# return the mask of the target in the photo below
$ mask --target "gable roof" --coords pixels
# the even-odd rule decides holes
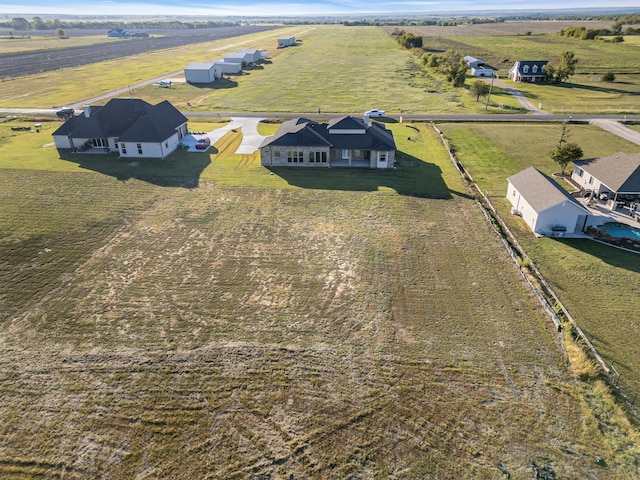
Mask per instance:
[[[547,65],[548,61],[517,60],[509,72],[517,71],[520,75],[533,76],[537,75],[542,76],[546,75],[543,68]],[[525,73],[522,69],[526,66],[529,66],[529,71]],[[535,66],[539,67],[537,73],[533,73],[533,67]]]
[[[328,124],[315,122],[304,118],[296,118],[283,123],[276,134],[265,139],[260,147],[272,146],[291,147],[326,147],[336,149],[394,150],[396,146],[392,132],[381,124],[373,122],[368,126],[359,118],[347,116],[331,120]],[[330,132],[336,130],[362,130],[364,133],[347,134]]]
[[[618,152],[618,153],[605,157],[575,161],[574,164],[594,177],[611,190],[617,193],[640,193],[640,153],[635,153],[629,154]]]
[[[176,129],[187,122],[187,118],[182,114],[166,100],[154,106],[140,99],[111,99],[107,104],[101,107],[90,107],[90,117],[83,114],[71,118],[53,133],[54,136],[66,136],[70,138],[115,138],[120,141],[153,142],[159,142],[168,138],[175,133]]]
[[[534,210],[539,213],[557,205],[567,201],[589,214],[588,210],[574,198],[565,190],[560,187],[554,180],[534,167],[530,167],[506,179],[508,180]]]

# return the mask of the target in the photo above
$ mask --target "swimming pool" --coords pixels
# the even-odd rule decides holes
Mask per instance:
[[[623,223],[613,222],[609,222],[597,227],[599,230],[603,231],[613,237],[622,238],[627,238],[635,240],[640,240],[640,229]]]

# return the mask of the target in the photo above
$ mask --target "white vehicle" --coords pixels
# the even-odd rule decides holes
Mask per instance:
[[[370,117],[382,117],[385,115],[385,111],[384,110],[372,109],[372,110],[366,111],[365,110],[364,115]]]
[[[160,87],[167,88],[171,88],[172,86],[172,81],[170,81],[160,80],[157,85]]]

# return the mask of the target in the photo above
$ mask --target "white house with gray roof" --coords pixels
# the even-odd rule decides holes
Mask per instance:
[[[595,215],[581,204],[551,178],[534,167],[530,167],[508,178],[507,198],[513,207],[512,212],[520,216],[537,236],[561,236],[582,233],[586,227],[603,223],[602,217]]]
[[[57,149],[69,149],[74,152],[106,153],[117,152],[120,157],[137,158],[163,158],[176,150],[183,137],[188,134],[187,118],[166,100],[156,105],[152,105],[142,99],[124,99],[117,98],[109,100],[104,106],[85,106],[83,114],[71,117],[52,134]]]

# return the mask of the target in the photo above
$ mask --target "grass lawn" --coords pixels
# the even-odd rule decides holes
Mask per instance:
[[[611,114],[640,114],[640,70],[637,63],[638,45],[632,42],[626,42],[617,44],[601,41],[587,41],[563,37],[553,34],[526,36],[490,36],[484,35],[437,37],[424,37],[424,50],[437,52],[450,49],[482,59],[497,70],[497,74],[503,79],[507,78],[509,70],[517,60],[548,60],[550,64],[559,65],[562,52],[571,50],[579,61],[576,75],[570,79],[570,83],[555,85],[536,85],[513,82],[513,86],[522,91],[536,106],[541,103],[544,110],[555,113],[584,114],[592,113]],[[601,75],[610,70],[616,74],[616,82],[609,83],[601,81]],[[406,30],[419,34],[422,27],[413,27]]]
[[[181,70],[193,61],[211,60],[223,57],[227,53],[243,48],[266,48],[271,51],[275,50],[276,40],[279,36],[297,34],[301,29],[288,26],[287,28],[198,44],[172,49],[159,51],[72,68],[53,71],[31,76],[3,81],[0,91],[0,105],[5,108],[48,108],[80,102],[122,88],[127,88],[140,82]],[[134,89],[129,93],[139,97],[139,92]],[[157,89],[165,91],[169,89]]]
[[[632,396],[640,390],[640,353],[636,347],[640,336],[640,324],[634,320],[640,305],[635,290],[640,280],[640,257],[636,254],[627,253],[589,241],[569,240],[536,239],[522,220],[509,214],[511,205],[504,196],[506,192],[507,177],[532,165],[549,174],[559,171],[558,166],[549,158],[548,153],[559,138],[560,126],[532,125],[504,125],[476,124],[472,125],[444,124],[439,126],[456,148],[459,158],[480,186],[489,193],[494,204],[510,226],[529,255],[552,285],[569,310],[607,361],[612,362],[623,372],[624,385]],[[585,152],[585,158],[609,155],[616,152],[640,152],[640,147],[591,126],[570,125],[568,140],[580,144]]]
[[[105,158],[62,158],[44,142],[54,125],[44,125],[41,133],[4,132],[0,150],[0,378],[0,476],[128,479],[133,477],[234,478],[500,478],[499,462],[517,479],[532,476],[531,461],[552,468],[558,478],[637,478],[637,436],[598,383],[577,382],[569,369],[556,332],[472,198],[428,125],[394,125],[400,153],[396,172],[372,172],[348,169],[268,170],[259,166],[256,157],[233,155],[240,133],[225,136],[211,153],[171,156],[165,161],[108,167]],[[32,152],[11,160],[14,150]]]

